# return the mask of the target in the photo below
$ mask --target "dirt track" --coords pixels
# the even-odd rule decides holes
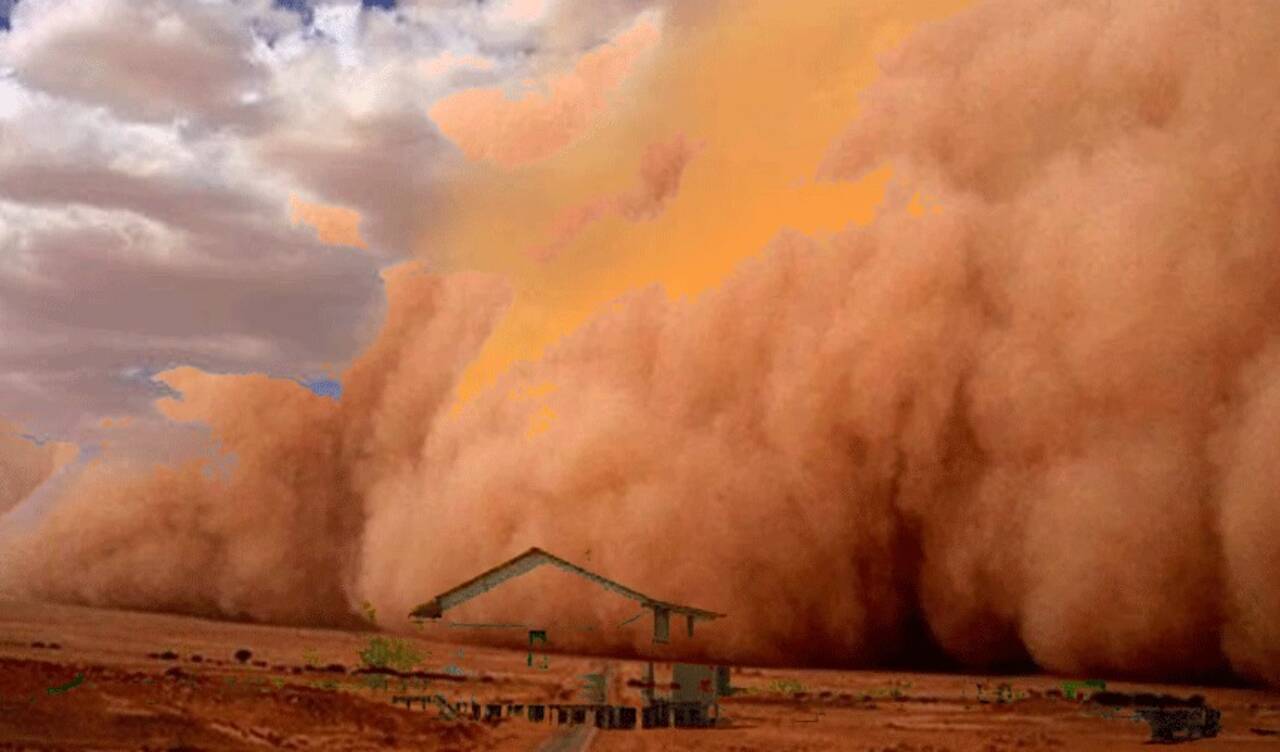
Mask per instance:
[[[740,669],[731,678],[741,692],[722,701],[723,728],[610,731],[570,735],[551,722],[515,717],[492,723],[443,719],[437,709],[393,705],[390,698],[407,690],[370,688],[366,677],[352,673],[371,634],[233,624],[178,617],[71,607],[0,602],[0,750],[17,750],[455,749],[538,750],[564,736],[590,736],[590,750],[892,750],[899,752],[934,750],[1139,749],[1148,737],[1148,726],[1123,717],[1102,718],[1099,709],[1062,697],[1060,677],[972,677],[948,675]],[[552,654],[548,670],[528,667],[525,653],[411,638],[428,655],[425,687],[406,691],[439,693],[454,701],[535,703],[574,702],[581,676],[610,664],[613,701],[639,705],[639,693],[624,682],[642,676],[642,664]],[[1193,743],[1198,749],[1280,749],[1280,737],[1257,732],[1280,731],[1280,694],[1254,690],[1108,683],[1108,689],[1156,691],[1184,696],[1199,692],[1222,713],[1222,734]],[[253,653],[243,664],[233,656],[243,648]]]

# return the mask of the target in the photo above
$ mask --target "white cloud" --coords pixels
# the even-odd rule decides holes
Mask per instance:
[[[239,90],[251,82],[257,73],[244,54],[252,42],[251,34],[213,6],[145,0],[27,0],[14,8],[14,30],[0,42],[0,59],[14,67],[21,81],[49,93],[111,108],[122,115],[148,120],[167,120],[192,110],[219,121],[248,115],[235,101]]]
[[[357,65],[362,59],[361,48],[359,42],[359,25],[361,14],[361,7],[359,3],[326,5],[315,10],[314,27],[335,43],[335,54],[340,64],[347,68]]]

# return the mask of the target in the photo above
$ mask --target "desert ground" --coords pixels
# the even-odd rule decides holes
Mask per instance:
[[[426,657],[410,686],[370,686],[370,675],[357,673],[360,652],[378,634],[264,626],[163,615],[48,604],[0,602],[0,750],[233,750],[248,749],[353,750],[375,749],[578,750],[892,750],[896,751],[1080,749],[1087,750],[1137,749],[1149,740],[1149,727],[1120,711],[1107,718],[1103,708],[1063,696],[1064,676],[981,676],[735,667],[731,676],[735,694],[720,701],[721,724],[708,729],[603,730],[505,714],[498,720],[449,719],[436,705],[393,703],[393,696],[439,694],[451,702],[521,704],[578,702],[584,673],[606,673],[611,703],[640,705],[644,663],[550,653],[545,668],[530,664],[528,652],[479,647],[412,636],[405,638]],[[1108,691],[1201,695],[1222,713],[1219,736],[1188,742],[1207,749],[1280,749],[1280,693],[1255,689],[1106,682]],[[654,677],[660,683],[670,675],[670,666],[658,664]]]

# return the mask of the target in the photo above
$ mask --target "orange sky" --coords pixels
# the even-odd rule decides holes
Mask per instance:
[[[643,22],[621,32],[612,42],[586,54],[574,70],[553,78],[525,95],[530,106],[547,115],[549,98],[559,97],[563,120],[539,119],[539,139],[565,145],[543,159],[508,130],[471,131],[460,146],[477,160],[454,179],[444,224],[422,237],[418,251],[447,270],[473,269],[496,272],[511,280],[516,295],[513,306],[463,380],[459,396],[467,399],[518,359],[532,358],[603,305],[629,290],[658,283],[674,296],[695,294],[717,283],[739,261],[762,250],[769,240],[787,228],[818,235],[872,219],[891,173],[887,165],[857,183],[818,183],[812,178],[825,151],[857,114],[857,92],[875,77],[874,55],[900,40],[916,24],[966,6],[965,0],[885,0],[853,4],[842,0],[824,0],[802,4],[738,3],[717,17],[663,18],[651,55]],[[537,259],[529,249],[550,242],[565,210],[633,189],[646,148],[681,136],[698,146],[682,177],[679,190],[656,218],[637,221],[611,214],[587,226],[551,259]],[[490,91],[462,97],[472,118],[487,104],[498,119],[524,105]],[[608,76],[584,76],[582,69],[613,53]],[[446,107],[431,110],[454,133]],[[498,159],[518,152],[522,159]]]

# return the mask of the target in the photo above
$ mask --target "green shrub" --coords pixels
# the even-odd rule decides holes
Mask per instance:
[[[389,668],[401,671],[409,671],[426,657],[405,640],[386,638],[378,636],[371,638],[368,647],[359,654],[362,661],[369,668]]]

